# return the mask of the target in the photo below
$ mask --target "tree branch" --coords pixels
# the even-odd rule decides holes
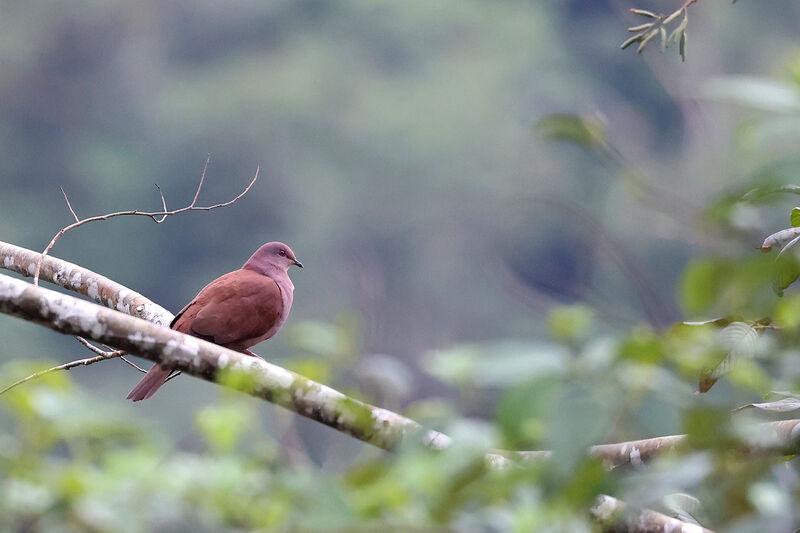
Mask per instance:
[[[689,448],[688,435],[681,434],[610,444],[595,445],[590,447],[588,451],[589,456],[601,460],[607,468],[611,469],[630,464],[636,466],[647,463],[664,453]],[[794,455],[800,453],[800,419],[792,419],[759,424],[749,440],[736,451],[746,456],[762,456],[766,455],[779,456]],[[552,456],[552,451],[514,451],[496,450],[491,453],[498,457],[489,458],[499,466],[504,466],[503,461],[511,461],[515,459],[526,461],[546,459]]]
[[[206,173],[210,160],[210,155],[206,162],[197,188],[191,204],[179,209],[167,211],[165,198],[160,188],[156,183],[162,201],[163,211],[151,212],[136,210],[121,211],[80,219],[75,212],[66,194],[62,187],[61,191],[75,222],[63,228],[56,233],[44,250],[35,265],[33,273],[33,284],[38,285],[43,260],[59,239],[66,233],[71,230],[91,222],[103,220],[121,216],[143,216],[152,219],[156,224],[160,224],[168,217],[188,211],[207,211],[231,205],[247,194],[258,178],[260,168],[257,168],[254,177],[244,190],[231,200],[209,206],[197,206],[196,204],[204,183]]]
[[[225,348],[70,296],[36,286],[4,275],[0,275],[0,311],[43,325],[64,334],[77,335],[139,355],[167,367],[213,382],[223,369],[245,372],[252,381],[247,393],[274,403],[384,449],[392,449],[408,433],[421,430],[419,424],[405,417],[349,397],[331,388],[264,361]],[[436,449],[450,445],[450,437],[431,430],[423,437],[426,443]]]
[[[698,525],[685,522],[651,510],[632,508],[620,500],[607,495],[601,495],[595,500],[595,504],[590,510],[590,514],[602,527],[604,531],[615,532],[664,533],[712,533],[711,531]]]
[[[48,255],[42,260],[40,274],[41,278],[67,289],[88,297],[102,305],[148,321],[158,325],[167,326],[175,316],[167,310],[136,292],[104,276],[78,265]],[[42,254],[22,247],[0,241],[0,267],[27,277],[32,277]]]

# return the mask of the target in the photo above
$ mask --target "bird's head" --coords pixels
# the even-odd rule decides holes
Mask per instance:
[[[253,270],[266,274],[273,270],[277,270],[285,272],[292,266],[303,267],[302,263],[296,259],[296,256],[289,246],[280,242],[271,242],[261,246],[247,261],[242,268]]]

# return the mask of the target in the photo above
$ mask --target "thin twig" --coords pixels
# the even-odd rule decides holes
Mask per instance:
[[[120,359],[140,372],[146,374],[148,371],[141,367],[137,365],[125,357],[120,355]]]
[[[165,383],[181,375],[181,371],[177,371],[168,377],[165,381]]]
[[[121,352],[114,357],[118,357],[126,363],[141,372],[145,373],[148,372],[124,357],[125,352],[121,350],[114,350],[113,348],[103,345],[108,351],[104,351],[91,344],[85,338],[78,336],[74,336],[78,341],[87,348],[96,354],[105,356],[110,359],[113,353]]]
[[[167,210],[166,201],[163,193],[161,189],[157,183],[155,184],[154,184],[158,191],[161,197],[163,210],[166,214]],[[165,214],[158,222],[158,223],[163,222],[167,215]]]
[[[120,359],[127,364],[142,373],[147,373],[148,371],[141,367],[137,365],[122,355],[121,354]],[[103,347],[107,349],[107,353],[115,350],[113,348],[107,345],[103,344]]]
[[[80,220],[78,216],[74,210],[63,187],[60,187],[60,189],[69,209],[75,220],[77,223]]]
[[[248,193],[258,178],[260,167],[256,169],[255,176],[243,191],[231,200],[209,206],[195,206],[205,178],[205,170],[208,166],[208,160],[191,204],[179,209],[168,211],[149,212],[137,210],[130,210],[111,213],[81,219],[59,230],[49,243],[37,260],[33,284],[38,286],[39,276],[43,260],[60,238],[69,231],[90,222],[105,220],[120,216],[143,216],[148,217],[158,224],[162,222],[168,217],[188,211],[207,211],[231,205]],[[71,205],[66,201],[71,211]]]
[[[194,207],[195,206],[204,183],[206,173],[208,167],[210,163],[210,154],[209,154],[202,173],[201,174],[200,182],[199,183],[190,207]]]
[[[114,350],[111,350],[108,352],[102,350],[91,344],[88,340],[83,337],[79,336],[73,337],[81,344],[90,350],[98,355],[106,355]]]
[[[77,366],[86,366],[101,361],[121,356],[121,354],[126,352],[118,350],[107,354],[99,355],[94,357],[77,360],[50,368],[42,371],[37,372],[13,383],[0,391],[0,395],[4,394],[8,391],[24,383],[56,371],[64,370],[68,370]]]
[[[0,391],[0,395],[26,382],[59,370],[68,370],[77,366],[87,366],[98,362],[116,358],[120,358],[128,364],[132,366],[141,372],[148,373],[146,370],[133,363],[124,357],[127,352],[123,350],[116,350],[104,351],[90,343],[88,340],[80,336],[73,336],[78,342],[91,351],[98,355],[94,357],[81,359],[73,361],[60,365],[35,373],[13,383],[7,387]],[[181,373],[179,372],[168,379],[171,379]]]

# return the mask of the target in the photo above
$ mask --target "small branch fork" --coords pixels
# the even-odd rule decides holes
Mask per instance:
[[[197,206],[197,202],[203,186],[207,170],[210,163],[210,155],[206,161],[200,180],[192,201],[188,206],[168,211],[165,198],[159,186],[156,184],[162,203],[162,210],[154,212],[135,210],[120,211],[81,219],[77,214],[63,188],[61,190],[69,210],[75,221],[59,230],[46,247],[37,261],[34,276],[33,284],[38,286],[39,278],[43,260],[61,237],[66,233],[71,230],[91,222],[99,221],[121,216],[141,216],[148,217],[158,224],[164,222],[167,217],[190,211],[207,211],[231,205],[248,193],[258,178],[260,167],[256,169],[255,176],[242,192],[229,201],[208,206]]]

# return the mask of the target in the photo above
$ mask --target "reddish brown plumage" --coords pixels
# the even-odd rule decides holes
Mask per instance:
[[[249,270],[238,270],[222,276],[205,287],[173,320],[171,328],[181,332],[193,335],[237,351],[242,351],[269,337],[267,333],[271,331],[280,319],[283,305],[280,290],[274,279]]]
[[[288,268],[293,265],[302,266],[289,247],[281,243],[268,243],[257,250],[242,268],[219,277],[201,290],[196,297],[177,314],[170,325],[172,329],[242,352],[249,353],[249,348],[274,335],[286,320],[292,304],[294,287],[288,276]],[[127,398],[136,401],[150,398],[165,382],[171,371],[155,364],[144,378],[132,389]]]

